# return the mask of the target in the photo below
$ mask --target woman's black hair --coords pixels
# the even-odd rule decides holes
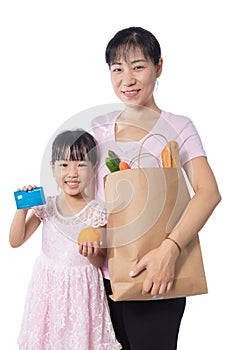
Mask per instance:
[[[121,57],[123,57],[126,61],[129,51],[130,50],[139,48],[142,52],[145,58],[149,58],[153,62],[155,66],[159,63],[159,59],[161,58],[161,50],[160,45],[158,41],[152,33],[140,27],[131,27],[118,31],[114,36],[109,42],[106,48],[105,55],[105,60],[109,67]]]
[[[96,141],[92,135],[82,129],[71,130],[65,131],[57,135],[53,142],[52,147],[52,157],[51,161],[53,165],[57,160],[75,161],[91,161],[94,167],[97,163],[98,159],[97,149],[97,145]]]

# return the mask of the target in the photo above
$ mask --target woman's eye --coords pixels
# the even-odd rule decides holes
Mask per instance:
[[[121,68],[114,68],[113,67],[112,72],[116,72],[117,74],[117,72],[121,72]]]
[[[58,166],[63,167],[67,167],[69,165],[66,163],[60,163],[60,165]]]
[[[88,165],[85,163],[80,163],[79,162],[78,167],[86,167]]]
[[[136,66],[135,65],[134,70],[140,70],[144,68],[143,66]]]

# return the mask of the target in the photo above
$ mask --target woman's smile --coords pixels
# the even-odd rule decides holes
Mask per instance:
[[[122,91],[122,93],[123,93],[125,97],[130,98],[136,97],[140,91],[140,89],[133,89],[135,90],[130,90]]]

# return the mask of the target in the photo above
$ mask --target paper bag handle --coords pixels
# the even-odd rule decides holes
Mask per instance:
[[[160,163],[159,158],[152,154],[153,153],[145,152],[139,152],[139,154],[135,156],[131,159],[130,163],[129,164],[131,168],[132,166],[132,165],[138,158],[138,168],[140,168],[140,159],[143,157],[141,156],[148,155],[154,158],[157,162],[159,167],[161,167]]]
[[[152,154],[150,153],[142,153],[142,148],[145,142],[150,138],[155,136],[159,136],[163,138],[164,139],[166,143],[165,144],[169,143],[168,142],[167,138],[163,135],[159,133],[151,133],[153,134],[149,134],[142,142],[140,146],[138,155],[131,160],[132,161],[134,161],[134,158],[137,158],[138,160],[138,168],[140,168],[140,162],[141,156],[146,154],[151,156],[155,158],[157,161],[159,165],[160,168],[160,163],[158,158]]]

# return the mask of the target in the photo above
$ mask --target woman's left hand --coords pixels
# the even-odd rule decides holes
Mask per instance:
[[[157,248],[152,250],[142,257],[142,258],[136,265],[134,269],[130,272],[130,276],[134,277],[144,270],[146,270],[146,277],[143,284],[142,289],[142,295],[149,293],[153,296],[160,295],[164,294],[170,290],[171,290],[173,284],[175,272],[175,266],[176,262],[179,252],[177,248],[174,243],[168,240],[164,240],[161,245]]]

